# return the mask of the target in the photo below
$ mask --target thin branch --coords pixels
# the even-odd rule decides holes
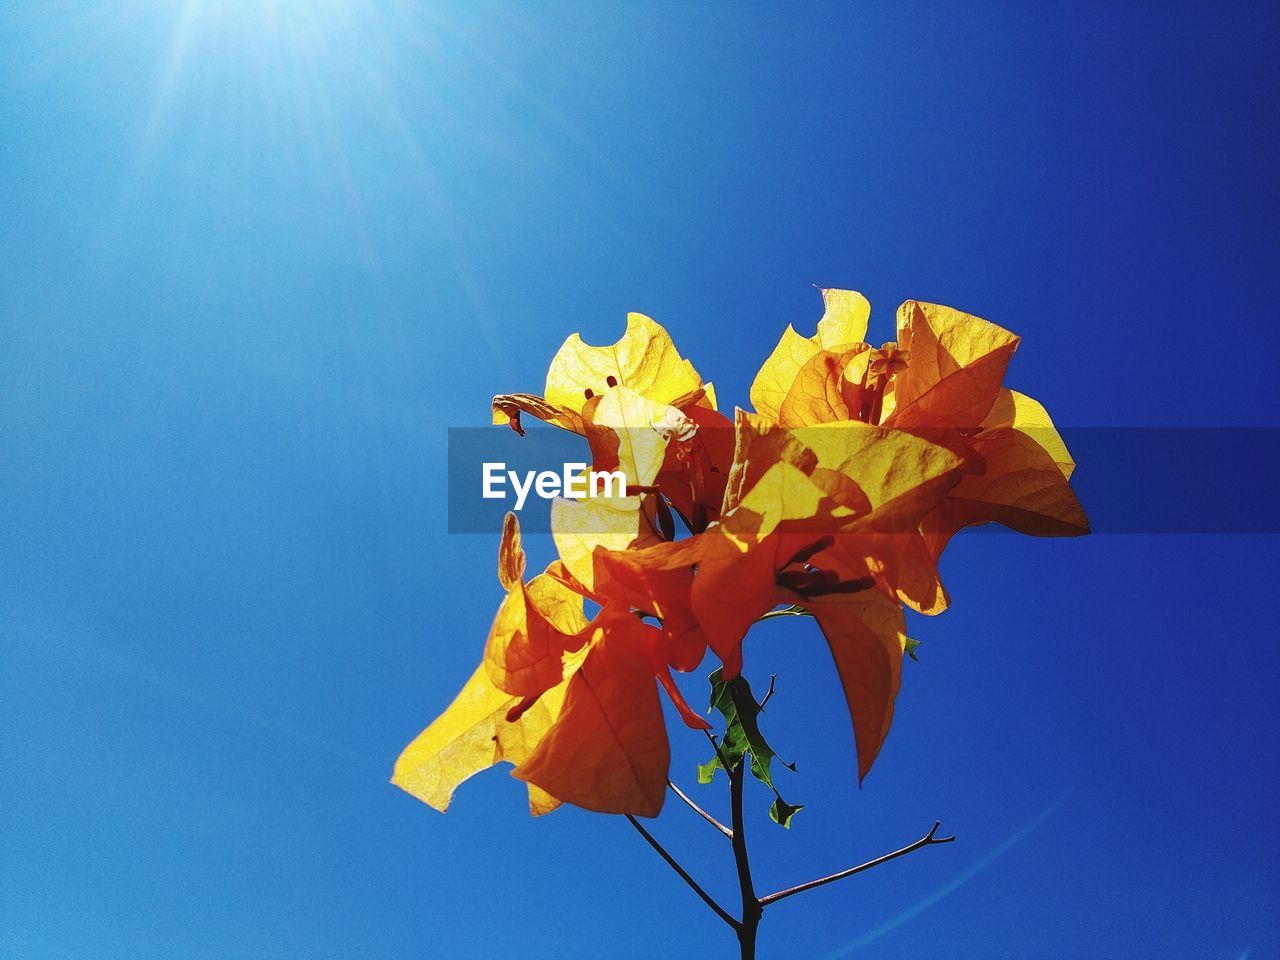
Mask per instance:
[[[924,837],[899,849],[867,862],[840,872],[791,887],[766,896],[760,900],[761,907],[767,906],[792,895],[824,885],[864,871],[927,846],[952,842],[956,840],[954,836],[937,838],[936,833],[941,823],[937,821]]]
[[[695,802],[676,785],[668,779],[667,785],[684,803],[726,837],[732,840],[733,834],[731,829],[720,822]]]
[[[626,818],[653,848],[713,911],[726,923],[737,932],[740,926],[739,922],[726,911],[707,893],[639,822],[634,816],[627,814]]]

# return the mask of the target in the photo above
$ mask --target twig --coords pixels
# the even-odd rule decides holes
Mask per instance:
[[[824,885],[856,874],[927,846],[951,842],[955,840],[954,835],[937,839],[936,834],[941,822],[936,822],[924,837],[908,845],[867,862],[840,872],[791,887],[766,896],[759,901],[762,908],[792,895]]]
[[[627,814],[626,818],[653,848],[713,911],[734,930],[738,931],[741,925],[709,895],[638,821],[634,816]]]
[[[731,829],[720,822],[695,802],[676,785],[668,779],[667,785],[684,803],[726,837],[732,840],[733,834]]]

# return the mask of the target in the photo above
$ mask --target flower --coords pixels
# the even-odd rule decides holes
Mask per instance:
[[[1067,481],[1074,465],[1043,406],[1002,386],[1018,337],[995,325],[947,307],[908,301],[898,310],[897,339],[874,349],[865,339],[871,306],[853,290],[824,290],[825,313],[808,339],[789,326],[750,387],[757,414],[738,411],[733,422],[717,411],[714,390],[679,353],[664,329],[644,315],[629,314],[625,333],[615,344],[594,348],[572,334],[551,361],[543,396],[507,393],[493,398],[494,420],[523,433],[522,413],[584,436],[595,470],[621,470],[629,478],[625,496],[556,501],[551,512],[557,559],[526,583],[519,523],[508,514],[499,549],[498,576],[505,593],[487,640],[482,663],[446,711],[408,746],[396,764],[393,782],[438,809],[445,809],[456,786],[477,771],[507,760],[527,787],[535,815],[566,801],[599,812],[657,815],[665,797],[670,751],[658,691],[661,687],[691,729],[710,725],[684,701],[671,673],[694,671],[711,651],[728,681],[744,667],[744,637],[754,622],[780,605],[813,615],[829,646],[853,722],[860,781],[871,768],[890,730],[906,644],[904,605],[932,615],[948,605],[935,565],[951,536],[966,525],[994,521],[1038,536],[1087,533],[1087,521]],[[673,513],[682,519],[688,535],[677,538]]]
[[[788,427],[864,422],[909,431],[952,449],[965,460],[960,482],[922,522],[919,538],[904,535],[895,546],[902,600],[921,613],[936,614],[949,602],[936,575],[936,561],[952,535],[964,526],[996,521],[1018,531],[1041,536],[1073,536],[1088,533],[1088,521],[1067,481],[1075,465],[1042,405],[1003,386],[1003,377],[1020,338],[995,324],[945,306],[906,300],[897,312],[897,340],[874,350],[864,340],[871,307],[860,293],[843,290],[823,290],[826,311],[813,338],[802,338],[789,325],[750,389],[757,411]]]

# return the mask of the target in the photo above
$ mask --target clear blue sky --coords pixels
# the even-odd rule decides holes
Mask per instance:
[[[1069,426],[1277,424],[1278,20],[1273,4],[849,4],[802,11],[755,5],[370,4],[331,0],[7,3],[0,12],[0,638],[0,955],[8,959],[727,957],[728,934],[621,820],[568,810],[530,822],[517,783],[499,770],[466,783],[444,817],[387,785],[394,756],[450,698],[475,665],[498,596],[492,536],[445,533],[445,429],[486,423],[493,392],[539,389],[552,352],[570,330],[609,343],[632,308],[657,317],[732,406],[785,325],[817,319],[815,284],[859,288],[873,300],[873,336],[889,340],[893,307],[905,297],[936,300],[991,318],[1025,335],[1009,377]],[[945,559],[953,610],[913,626],[923,662],[908,665],[895,730],[864,789],[854,787],[851,738],[832,669],[811,623],[766,623],[747,648],[755,679],[781,673],[766,723],[779,752],[800,762],[784,793],[807,807],[788,834],[767,821],[760,790],[752,843],[764,889],[809,879],[914,839],[937,817],[961,840],[775,907],[764,920],[764,958],[1253,958],[1280,955],[1275,593],[1276,537],[1102,535],[1070,542],[962,536]],[[727,849],[703,824],[671,805],[654,828],[719,895],[734,891]],[[1188,452],[1092,485],[1158,491],[1169,472],[1213,469]],[[692,784],[699,743],[676,727],[676,779]]]

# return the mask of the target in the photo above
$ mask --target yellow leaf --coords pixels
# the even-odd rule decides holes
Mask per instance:
[[[779,419],[782,406],[800,370],[820,349],[813,340],[801,336],[788,324],[778,343],[757,374],[750,388],[750,398],[756,412],[774,421]]]
[[[691,438],[697,431],[696,423],[674,406],[655,402],[625,386],[618,386],[603,396],[586,417],[586,433],[592,453],[593,469],[600,471],[620,470],[626,477],[628,486],[651,486],[663,465],[668,445],[672,441],[683,441]]]
[[[949,598],[939,578],[936,559],[930,550],[926,540],[917,529],[885,533],[868,533],[836,534],[832,546],[816,555],[812,562],[819,568],[833,570],[843,580],[856,580],[866,576],[872,577],[887,596],[896,598],[917,612],[932,616],[943,612],[949,604]]]
[[[560,711],[565,692],[563,684],[547,692],[514,723],[506,720],[507,712],[521,701],[493,686],[483,666],[477,669],[448,708],[402,752],[395,765],[392,783],[437,810],[445,811],[457,786],[476,773],[501,761],[519,764],[531,754]],[[530,810],[536,815],[554,808],[556,801],[544,790],[530,790]]]
[[[744,512],[753,516],[746,529],[753,537],[765,537],[777,530],[780,525],[792,521],[805,521],[811,529],[829,521],[830,525],[823,533],[831,532],[843,518],[852,518],[852,511],[831,499],[827,492],[795,465],[785,462],[778,462],[771,465],[746,494],[731,515],[725,518],[723,524],[730,534],[741,528],[741,517]]]
[[[865,343],[857,343],[834,351],[824,350],[811,357],[799,370],[778,412],[777,421],[786,426],[804,426],[859,419],[864,394],[862,380],[870,347]]]
[[[961,460],[950,450],[902,431],[851,423],[832,428],[818,428],[798,432],[800,439],[813,447],[818,454],[820,466],[834,469],[855,482],[870,503],[871,511],[857,520],[856,529],[881,532],[914,530],[921,516],[958,482]]]
[[[817,455],[796,438],[793,431],[779,427],[777,423],[739,409],[734,420],[735,444],[732,463],[725,491],[722,512],[726,514],[731,512],[772,466],[781,461],[791,464],[806,474],[811,474],[818,464]]]
[[[816,334],[810,338],[803,337],[789,324],[779,342],[761,367],[750,389],[750,399],[757,412],[775,421],[781,420],[784,406],[801,372],[811,360],[824,351],[841,352],[840,348],[857,353],[856,345],[865,338],[870,306],[863,295],[853,291],[830,289],[822,291],[826,311],[819,322]],[[794,404],[801,403],[798,396]]]
[[[935,556],[939,555],[952,535],[962,527],[988,522],[997,522],[1020,532],[1038,536],[1079,536],[1089,532],[1088,520],[1059,465],[1036,440],[1021,431],[1010,428],[998,428],[978,435],[971,444],[984,463],[983,472],[966,474],[944,502],[925,518],[922,528]]]
[[[866,337],[871,307],[867,299],[860,292],[840,289],[822,289],[825,311],[818,324],[816,340],[823,350],[834,350],[839,347],[864,341]]]
[[[751,460],[756,449],[771,455],[770,444],[780,457],[804,471],[807,461],[815,465],[809,472],[819,478],[819,470],[834,471],[854,483],[869,506],[869,512],[851,518],[856,524],[842,524],[841,529],[878,530],[912,530],[919,518],[957,482],[961,460],[954,452],[905,431],[853,422],[798,428],[785,428],[743,418],[738,425],[743,437],[736,455]],[[744,466],[729,481],[732,489],[736,476],[753,477],[758,469]],[[812,455],[812,462],[800,456],[796,450],[808,450]],[[831,516],[846,516],[837,509]]]
[[[593,556],[597,549],[624,550],[630,547],[638,548],[659,542],[648,520],[645,510],[646,497],[636,496],[621,498],[600,496],[579,500],[557,499],[552,502],[550,523],[554,542],[564,568],[588,591],[595,591],[595,574]]]
[[[546,382],[545,397],[548,403],[581,414],[586,401],[623,385],[655,403],[667,403],[703,388],[701,379],[690,363],[680,356],[667,332],[649,317],[631,312],[623,337],[613,345],[597,347],[585,344],[576,332],[566,340],[551,362]]]

